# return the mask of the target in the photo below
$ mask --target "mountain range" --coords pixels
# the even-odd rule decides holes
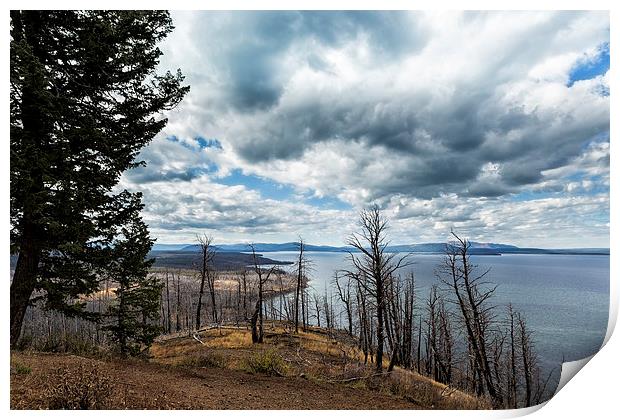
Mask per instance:
[[[580,254],[609,255],[609,248],[584,248],[562,249],[548,249],[529,247],[519,247],[507,244],[475,242],[471,241],[470,254],[475,255],[527,254]],[[432,243],[391,245],[386,248],[386,252],[438,253],[445,253],[447,243]],[[255,252],[275,252],[298,251],[299,247],[297,242],[288,242],[284,243],[254,243]],[[155,244],[152,251],[181,251],[190,252],[199,250],[200,246],[196,244]],[[355,248],[347,246],[338,247],[332,246],[305,244],[305,250],[310,252],[314,251],[325,252],[356,252]],[[213,246],[219,252],[250,252],[249,244],[218,244]]]

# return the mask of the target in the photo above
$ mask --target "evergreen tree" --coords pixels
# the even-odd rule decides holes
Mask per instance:
[[[118,239],[114,241],[109,251],[112,263],[108,266],[106,272],[115,287],[116,300],[105,315],[111,321],[103,328],[110,333],[112,339],[118,344],[121,354],[138,355],[144,347],[148,348],[161,330],[158,323],[160,300],[163,287],[163,282],[154,276],[149,276],[148,271],[155,260],[146,259],[154,241],[149,237],[149,233],[139,214],[141,207],[139,193],[131,196],[131,206],[133,210],[129,220],[120,230]]]
[[[182,84],[183,77],[180,72],[160,75],[155,72],[161,52],[157,46],[173,28],[169,13],[161,11],[11,11],[10,76],[10,124],[11,252],[18,257],[10,291],[10,334],[12,347],[18,341],[24,316],[31,299],[42,299],[47,308],[59,310],[69,315],[88,315],[78,297],[98,290],[98,273],[110,263],[110,249],[116,226],[121,225],[134,213],[128,206],[133,201],[127,193],[113,194],[112,190],[123,171],[139,165],[135,158],[139,152],[168,122],[161,112],[174,108],[188,91]]]

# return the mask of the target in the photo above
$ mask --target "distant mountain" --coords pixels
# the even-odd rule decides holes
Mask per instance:
[[[528,247],[522,248],[510,244],[475,242],[471,242],[470,254],[475,255],[527,254],[578,254],[609,255],[609,248],[586,248],[564,249],[548,249]],[[447,243],[423,243],[419,244],[389,245],[386,249],[387,252],[396,252],[401,253],[405,252],[420,253],[445,253]],[[298,243],[294,242],[289,242],[285,243],[255,243],[254,245],[256,252],[275,252],[298,251]],[[306,251],[335,252],[357,252],[354,248],[346,246],[339,247],[307,244],[305,246]],[[240,252],[245,253],[250,252],[249,244],[222,244],[218,245],[214,245],[215,249],[221,252]],[[190,252],[195,252],[200,249],[199,245],[187,245],[173,249]],[[181,245],[170,245],[176,247]],[[163,244],[159,246],[167,246]]]
[[[604,248],[545,249],[529,247],[521,248],[513,245],[492,243],[471,242],[470,255],[532,254],[594,255],[610,255],[610,248]],[[177,244],[155,244],[149,256],[156,258],[155,266],[191,266],[196,260],[196,253],[200,250],[199,245]],[[216,265],[224,269],[229,269],[241,267],[249,264],[253,261],[247,255],[250,250],[247,244],[224,244],[214,246],[218,253]],[[446,249],[446,243],[425,243],[421,244],[399,245],[389,246],[385,249],[389,252],[403,253],[407,252],[416,253],[428,253],[443,254]],[[266,243],[258,243],[254,244],[257,253],[271,252],[298,251],[298,244],[294,242],[276,244]],[[341,247],[305,244],[306,251],[325,252],[357,252],[354,248],[345,246]],[[260,256],[260,264],[286,264],[289,262],[276,261]],[[10,269],[14,270],[17,260],[17,255],[10,255]]]
[[[490,243],[483,243],[471,241],[472,242],[470,242],[473,248],[479,248],[500,249],[518,249],[518,247],[513,245],[504,244]]]

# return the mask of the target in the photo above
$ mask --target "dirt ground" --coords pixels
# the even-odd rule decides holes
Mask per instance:
[[[11,409],[44,409],[49,407],[49,392],[67,372],[77,371],[81,368],[96,369],[112,387],[103,408],[118,409],[342,409],[416,409],[421,407],[403,398],[340,384],[319,382],[297,376],[278,377],[247,373],[243,371],[217,368],[190,368],[138,360],[102,360],[63,354],[31,353],[14,352],[11,356]],[[21,370],[14,367],[21,366]]]

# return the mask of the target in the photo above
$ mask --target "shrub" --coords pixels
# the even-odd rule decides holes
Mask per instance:
[[[178,363],[179,366],[190,367],[204,367],[219,368],[223,368],[227,367],[227,359],[223,354],[219,353],[207,353],[198,355],[190,356],[183,359]]]
[[[100,351],[99,347],[93,344],[88,338],[78,334],[67,334],[63,336],[59,335],[50,336],[36,340],[31,337],[29,337],[20,344],[18,348],[22,350],[29,349],[37,351],[59,353],[71,353],[77,355],[91,356],[92,355],[99,355]]]
[[[20,363],[16,362],[13,366],[13,369],[14,373],[19,374],[30,374],[32,371],[33,370],[29,367]]]
[[[105,375],[95,366],[88,367],[80,365],[78,369],[72,371],[60,370],[58,376],[58,382],[51,385],[47,392],[48,402],[49,409],[100,409],[105,408],[107,400],[111,393],[112,388],[110,378]]]
[[[282,357],[277,352],[275,349],[268,349],[268,350],[253,354],[245,360],[246,370],[252,373],[260,373],[278,376],[283,376],[288,367]]]
[[[97,355],[99,352],[99,348],[86,338],[79,335],[68,335],[65,340],[64,345],[64,351],[70,353],[77,355]]]
[[[23,334],[18,342],[16,346],[16,350],[23,351],[32,348],[34,339],[32,335],[28,334]]]

